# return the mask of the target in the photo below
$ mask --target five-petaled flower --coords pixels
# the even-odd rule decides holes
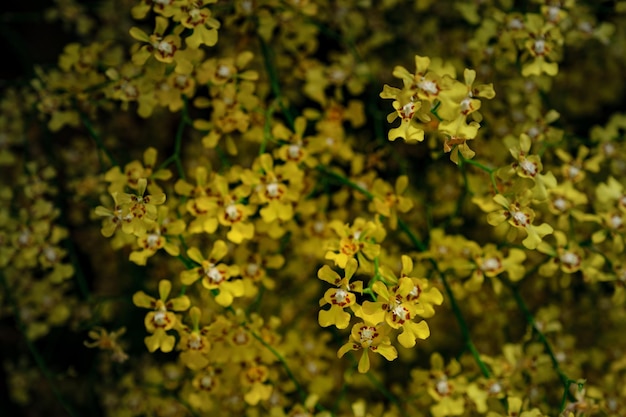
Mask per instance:
[[[349,326],[351,315],[344,310],[356,304],[356,293],[362,294],[363,284],[360,280],[351,284],[350,280],[356,271],[358,266],[356,259],[352,258],[346,264],[344,279],[341,277],[326,264],[318,272],[318,278],[336,286],[337,288],[328,289],[320,301],[320,307],[330,303],[330,310],[320,310],[318,320],[322,327],[327,327],[334,324],[338,329],[343,329]]]
[[[358,371],[364,373],[368,371],[370,367],[370,363],[369,352],[378,353],[390,361],[396,359],[398,355],[396,348],[392,346],[388,336],[389,328],[386,324],[382,323],[374,325],[368,322],[362,322],[354,325],[352,328],[349,342],[343,345],[338,352],[338,357],[342,357],[350,350],[363,351],[358,363]]]
[[[218,290],[215,298],[216,302],[225,307],[230,306],[234,298],[242,296],[245,290],[243,281],[239,279],[235,280],[231,280],[232,277],[239,275],[239,267],[235,265],[228,265],[220,262],[228,253],[228,246],[224,241],[218,240],[214,244],[208,258],[204,258],[200,250],[196,247],[192,247],[187,252],[187,256],[200,266],[182,271],[180,276],[181,282],[185,285],[190,285],[202,278],[202,285],[209,290]]]
[[[153,310],[147,314],[144,321],[146,329],[151,335],[144,339],[146,346],[151,353],[159,349],[164,352],[169,352],[173,350],[176,340],[174,336],[167,334],[167,331],[172,329],[177,325],[178,319],[174,312],[187,310],[190,306],[190,299],[185,295],[169,299],[172,285],[169,280],[161,280],[158,287],[159,295],[158,299],[153,298],[141,290],[133,295],[133,303],[138,307],[150,309]]]

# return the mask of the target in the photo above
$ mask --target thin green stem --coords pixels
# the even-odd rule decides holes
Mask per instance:
[[[397,398],[386,388],[384,384],[379,381],[373,373],[367,372],[365,375],[369,380],[372,385],[379,391],[383,394],[384,397],[388,399],[388,400],[399,408],[401,408],[401,404],[398,398]],[[353,367],[357,369],[358,361],[355,354],[351,351],[349,355],[353,363]],[[363,352],[363,354],[368,354],[367,352]]]
[[[277,72],[274,62],[272,50],[268,46],[264,39],[259,36],[259,41],[266,69],[268,75],[271,88],[274,95],[279,104],[284,115],[291,129],[293,129],[294,125],[294,118],[289,108],[285,104],[281,89]]]
[[[412,243],[419,251],[423,252],[427,250],[426,245],[419,239],[417,237],[407,224],[402,219],[398,218],[398,225],[403,232],[408,236]]]
[[[186,126],[191,124],[191,122],[188,113],[188,100],[186,96],[183,96],[183,107],[181,113],[181,118],[178,125],[175,138],[175,144],[174,153],[163,162],[157,169],[164,169],[172,163],[176,165],[179,177],[184,180],[185,176],[184,169],[182,163],[181,157],[182,141],[185,129]]]
[[[563,412],[567,398],[571,395],[569,388],[570,384],[578,382],[568,377],[561,369],[558,361],[550,343],[543,332],[538,327],[534,317],[524,300],[516,286],[506,280],[502,280],[509,288],[519,308],[522,312],[528,325],[532,328],[533,332],[544,346],[546,352],[550,358],[554,369],[564,387],[564,391],[559,412]],[[570,399],[575,400],[575,398]]]
[[[307,396],[306,392],[295,376],[289,365],[287,363],[285,358],[272,346],[268,343],[260,336],[254,332],[252,330],[248,329],[251,335],[257,340],[277,358],[281,364],[287,375],[291,380],[294,384],[298,393],[301,402],[305,403]],[[315,408],[319,411],[327,411],[325,407],[318,403],[316,403]],[[334,415],[332,411],[330,415]]]
[[[495,193],[498,194],[499,192],[496,179],[497,168],[490,168],[481,163],[476,161],[472,159],[467,159],[463,157],[461,153],[459,153],[459,167],[463,170],[465,164],[474,166],[486,172],[489,176]]]
[[[271,122],[272,116],[275,110],[275,105],[278,103],[275,100],[269,107],[265,114],[264,133],[261,145],[259,151],[259,156],[265,153],[267,145],[272,139],[271,126]]]
[[[471,338],[468,326],[461,311],[451,288],[444,273],[440,273],[441,279],[443,284],[451,306],[460,328],[465,344],[475,360],[482,374],[488,379],[491,375],[491,374],[487,366],[482,359]]]
[[[348,186],[360,192],[370,200],[374,198],[373,194],[363,188],[357,184],[353,182],[344,176],[340,174],[330,170],[326,167],[322,165],[318,165],[315,169],[319,171],[330,177],[334,178],[336,180],[340,183]]]
[[[283,367],[287,375],[292,381],[294,384],[302,402],[306,400],[307,396],[306,392],[293,373],[290,367],[287,363],[285,358],[272,346],[268,343],[260,336],[253,331],[249,330],[250,334],[256,339],[277,358]]]
[[[110,163],[114,166],[119,166],[119,164],[115,157],[112,154],[106,147],[100,136],[96,131],[93,125],[85,113],[76,108],[79,114],[81,120],[84,126],[87,130],[89,134],[95,142],[97,146],[108,158]],[[102,159],[100,162],[102,163]]]

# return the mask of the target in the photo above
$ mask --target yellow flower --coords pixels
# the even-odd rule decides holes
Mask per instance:
[[[212,87],[224,85],[235,80],[254,81],[258,79],[258,72],[251,70],[243,70],[251,62],[254,57],[253,53],[249,51],[243,51],[235,57],[230,56],[221,58],[212,58],[204,61],[197,70],[197,79],[200,84],[210,84]]]
[[[173,241],[185,230],[185,222],[180,219],[174,219],[170,216],[168,216],[169,208],[165,206],[158,206],[157,220],[147,229],[145,234],[137,238],[137,243],[140,249],[131,252],[129,259],[138,265],[146,265],[147,259],[155,254],[159,249],[163,249],[170,255],[175,257],[178,256],[180,251],[178,245]]]
[[[440,353],[433,353],[430,357],[430,362],[431,366],[429,370],[416,369],[411,372],[413,384],[417,385],[422,392],[426,391],[435,403],[431,405],[430,410],[433,416],[438,417],[464,415],[466,406],[464,396],[467,390],[465,377],[461,374],[461,366],[457,360],[453,359],[444,368],[444,360]]]
[[[527,198],[512,202],[501,194],[497,194],[492,199],[504,209],[489,213],[488,218],[488,222],[493,226],[497,226],[506,221],[514,228],[525,231],[527,235],[522,244],[529,249],[536,249],[543,237],[553,232],[553,228],[548,223],[543,223],[538,226],[532,225],[535,215],[533,210],[523,202]]]
[[[409,184],[407,176],[403,175],[396,178],[395,189],[392,189],[388,183],[378,177],[374,182],[371,192],[373,196],[372,204],[375,211],[389,219],[390,227],[394,231],[397,227],[397,220],[398,222],[397,212],[406,213],[413,207],[413,202],[411,198],[402,196]]]
[[[229,240],[234,243],[239,244],[246,240],[251,240],[254,236],[254,225],[247,218],[256,213],[256,207],[249,204],[245,204],[250,193],[250,187],[243,185],[230,190],[226,178],[217,175],[214,181],[214,186],[217,193],[217,197],[216,201],[217,205],[216,215],[220,224],[230,228],[226,235]]]
[[[139,186],[139,180],[143,178],[147,180],[148,184],[148,190],[152,193],[159,193],[163,191],[155,182],[155,180],[166,180],[170,179],[172,175],[171,171],[164,169],[156,170],[157,154],[157,148],[149,147],[143,152],[143,163],[136,160],[129,163],[124,166],[123,173],[119,166],[112,167],[104,176],[105,181],[110,183],[108,190],[110,193],[117,192],[126,192],[125,187],[129,187],[133,190],[137,190]]]
[[[172,16],[176,11],[175,4],[179,2],[175,0],[143,0],[131,8],[131,14],[134,19],[138,20],[142,20],[151,10],[160,15],[168,17]]]
[[[345,270],[349,259],[356,257],[359,262],[359,266],[366,269],[371,268],[373,259],[380,253],[380,244],[385,236],[385,229],[379,224],[361,218],[357,218],[352,226],[348,225],[336,220],[331,222],[329,227],[337,233],[339,240],[334,239],[329,241],[325,259],[334,261],[337,266]]]
[[[208,353],[210,352],[211,345],[206,336],[209,330],[207,326],[200,328],[199,324],[201,315],[200,309],[194,306],[188,311],[192,322],[191,328],[183,325],[179,331],[180,339],[178,347],[181,351],[180,358],[183,363],[192,370],[198,370],[206,367],[209,363]]]
[[[128,356],[118,342],[118,338],[126,332],[126,328],[122,327],[116,331],[110,333],[105,329],[101,327],[94,327],[88,334],[92,341],[84,341],[84,345],[89,348],[93,348],[97,347],[103,350],[111,350],[111,359],[116,362],[122,363],[128,359]]]
[[[465,288],[471,291],[476,291],[480,290],[485,277],[490,278],[496,294],[501,293],[502,283],[496,278],[500,275],[506,272],[508,275],[508,279],[514,282],[523,278],[525,271],[523,263],[526,259],[525,251],[515,248],[508,249],[508,257],[493,244],[486,244],[473,258],[476,267],[473,272],[469,280],[464,283]]]
[[[323,328],[334,324],[339,330],[348,327],[351,317],[349,313],[345,311],[345,308],[353,306],[356,302],[356,293],[362,294],[363,283],[360,281],[350,284],[350,280],[356,271],[358,266],[356,259],[352,258],[346,263],[345,274],[344,278],[342,278],[326,264],[318,270],[318,278],[336,286],[337,288],[328,289],[320,301],[320,307],[330,303],[331,306],[329,310],[320,310],[318,318],[319,323]]]
[[[417,299],[411,296],[415,291],[416,288],[411,278],[406,277],[401,277],[395,286],[389,288],[383,282],[379,281],[375,282],[372,287],[373,291],[377,294],[377,302],[364,301],[362,310],[357,314],[368,322],[377,323],[385,322],[390,327],[394,329],[402,329],[402,333],[398,337],[398,342],[406,348],[414,347],[417,339],[427,339],[430,335],[430,329],[425,321],[413,322],[414,318],[421,312],[421,307],[416,301]]]
[[[217,209],[217,199],[218,191],[216,190],[215,183],[216,174],[213,173],[201,166],[196,168],[195,173],[196,186],[195,186],[181,179],[176,182],[174,189],[180,195],[188,197],[185,205],[188,212],[195,217],[189,224],[187,230],[191,233],[206,233],[211,234],[215,232],[218,226]]]
[[[228,247],[224,241],[218,240],[214,244],[207,260],[196,246],[191,248],[186,252],[190,259],[201,266],[181,272],[180,278],[183,285],[190,285],[202,278],[202,285],[209,290],[219,290],[215,298],[216,302],[224,307],[230,306],[234,298],[242,296],[245,288],[242,280],[231,280],[232,277],[239,274],[239,268],[235,265],[231,266],[218,262],[224,258],[228,252]]]
[[[214,46],[217,42],[218,38],[218,34],[217,30],[220,26],[220,22],[211,16],[211,11],[203,6],[211,3],[215,3],[215,0],[198,0],[189,3],[188,7],[182,7],[173,15],[173,20],[180,22],[183,27],[193,30],[191,34],[185,38],[186,45],[193,49],[198,49],[201,45]]]
[[[374,325],[363,322],[354,325],[351,330],[350,341],[342,346],[338,352],[339,359],[351,350],[363,350],[361,357],[358,363],[358,372],[363,373],[368,371],[370,367],[370,363],[369,352],[378,353],[390,361],[396,359],[398,354],[396,348],[392,346],[387,335],[389,327],[382,323]]]
[[[173,63],[181,46],[180,33],[184,30],[184,26],[177,24],[171,34],[165,35],[169,23],[167,19],[161,16],[157,16],[155,28],[153,34],[149,35],[142,30],[136,27],[130,28],[130,35],[135,39],[145,44],[133,52],[132,60],[135,65],[142,66],[151,56],[163,63]]]
[[[288,164],[303,164],[308,167],[312,167],[316,165],[317,161],[311,154],[311,147],[309,146],[310,138],[304,136],[306,128],[306,118],[301,116],[295,119],[293,132],[282,124],[276,124],[272,130],[272,134],[274,138],[284,144],[275,150],[274,155],[279,159]]]
[[[499,170],[499,176],[504,179],[508,179],[515,174],[521,178],[526,178],[530,179],[534,182],[533,193],[533,198],[539,201],[547,200],[548,194],[548,189],[556,187],[557,181],[554,175],[551,171],[543,174],[543,165],[540,156],[530,154],[531,140],[527,134],[522,133],[518,141],[512,140],[507,143],[510,153],[516,160],[509,169],[505,168]]]
[[[530,62],[526,62],[522,67],[521,75],[525,77],[532,75],[540,75],[544,73],[550,76],[555,76],[558,72],[558,63],[549,61],[554,61],[560,58],[558,49],[564,40],[558,27],[548,22],[545,22],[540,14],[526,14],[525,30],[527,35],[524,45],[530,58]]]
[[[146,178],[140,178],[137,183],[137,194],[130,194],[113,192],[113,196],[119,205],[121,212],[121,217],[125,220],[122,224],[122,229],[124,233],[140,236],[145,234],[158,218],[158,210],[157,206],[163,204],[166,199],[166,195],[162,193],[151,195],[145,195],[147,184]]]
[[[253,163],[253,169],[244,171],[241,175],[241,179],[244,184],[254,187],[255,191],[250,198],[250,203],[262,205],[260,214],[264,222],[271,223],[276,220],[289,221],[293,216],[293,204],[300,199],[300,193],[303,186],[303,172],[295,164],[290,164],[275,166],[272,157],[268,154],[263,154]]]
[[[177,324],[177,318],[173,311],[184,311],[188,309],[190,305],[190,299],[185,295],[168,299],[171,289],[171,282],[167,280],[161,280],[158,287],[159,293],[159,299],[153,298],[141,290],[133,295],[133,303],[138,307],[146,308],[154,310],[147,314],[144,321],[146,329],[151,335],[144,339],[146,345],[149,351],[153,352],[159,349],[164,352],[170,352],[174,348],[175,340],[175,336],[167,334],[167,331],[173,329]]]
[[[387,116],[387,122],[392,123],[398,118],[400,118],[401,124],[397,127],[390,129],[388,133],[388,140],[393,141],[400,137],[408,143],[424,141],[424,130],[414,123],[414,118],[419,110],[421,109],[421,102],[414,102],[411,98],[404,96],[404,100],[394,100],[392,104],[395,111]]]
[[[269,371],[267,367],[263,365],[251,365],[241,371],[241,375],[240,379],[242,386],[248,390],[244,395],[244,400],[251,405],[256,405],[261,401],[267,400],[271,396],[273,389],[272,385],[265,384],[269,377]]]

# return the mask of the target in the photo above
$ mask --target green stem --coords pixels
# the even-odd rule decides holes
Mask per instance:
[[[306,392],[293,373],[291,369],[287,363],[285,358],[272,346],[266,342],[263,338],[254,332],[249,330],[250,334],[256,339],[277,358],[283,367],[287,375],[292,381],[294,384],[302,402],[306,400],[307,396]]]
[[[271,88],[274,95],[279,104],[284,115],[288,122],[289,126],[293,129],[294,125],[294,118],[289,108],[285,105],[281,91],[278,75],[274,63],[272,51],[262,37],[259,36],[259,40],[263,57]]]
[[[468,326],[459,307],[455,297],[444,273],[440,273],[441,279],[450,302],[454,314],[458,323],[465,343],[482,373],[485,378],[490,378],[491,374],[487,366],[483,361],[471,338]]]
[[[94,140],[97,146],[108,158],[110,163],[114,166],[120,166],[116,159],[112,154],[105,146],[99,134],[95,130],[93,125],[87,116],[77,108],[76,109],[84,126]],[[102,160],[100,160],[100,161],[102,165]]]
[[[498,194],[499,192],[496,179],[496,175],[497,169],[495,168],[490,168],[484,165],[483,164],[472,159],[467,159],[463,157],[461,153],[459,153],[459,168],[464,169],[464,164],[472,165],[486,172],[489,176],[495,193]]]
[[[184,169],[182,163],[181,156],[182,140],[186,126],[192,124],[188,115],[188,100],[186,96],[183,96],[183,107],[181,113],[181,119],[178,125],[175,138],[175,144],[174,153],[161,164],[157,169],[164,169],[173,162],[175,163],[180,178],[184,180],[185,176]]]
[[[421,252],[423,252],[427,250],[426,245],[420,240],[417,237],[409,227],[402,219],[398,218],[398,224],[401,230],[408,236],[411,241],[412,244]]]
[[[342,184],[346,185],[360,192],[370,200],[374,198],[373,194],[363,188],[342,175],[330,170],[326,167],[322,165],[318,165],[315,169],[333,178]]]
[[[399,408],[401,408],[401,404],[398,398],[397,398],[385,387],[383,383],[380,382],[372,372],[367,372],[365,375],[376,389],[382,393],[384,397],[388,399],[388,400]],[[358,364],[358,360],[353,352],[350,352],[350,357],[353,363],[353,368],[357,368]],[[363,354],[368,354],[367,352],[363,352]]]
[[[531,326],[533,332],[544,346],[545,349],[551,360],[554,369],[557,373],[560,380],[563,385],[564,389],[563,395],[560,408],[560,412],[563,412],[567,398],[571,396],[569,389],[570,383],[577,383],[577,381],[569,378],[561,369],[558,361],[550,343],[543,332],[538,327],[534,317],[521,295],[517,287],[508,281],[504,280],[502,281],[509,287],[516,302],[523,314],[527,323]],[[571,400],[575,400],[572,395]]]
[[[274,101],[269,107],[265,115],[264,133],[261,145],[259,151],[259,156],[265,153],[268,142],[272,140],[271,127],[271,122],[272,116],[275,110],[276,101]]]
[[[72,417],[79,416],[75,409],[70,405],[61,393],[56,382],[53,378],[52,373],[45,363],[45,361],[32,341],[27,336],[26,326],[22,321],[17,303],[10,290],[9,286],[3,273],[0,271],[0,281],[8,301],[12,308],[17,326],[23,336],[26,343],[27,347],[41,372],[47,381],[54,396],[66,412],[66,413]]]
[[[263,338],[254,332],[248,329],[251,335],[257,340],[266,348],[278,359],[286,373],[289,378],[294,384],[298,393],[301,402],[304,404],[307,398],[307,394],[303,387],[298,381],[291,369],[287,363],[285,358],[272,346],[266,342]],[[315,408],[319,411],[327,411],[325,407],[318,403],[316,403]],[[334,415],[332,411],[330,415]]]

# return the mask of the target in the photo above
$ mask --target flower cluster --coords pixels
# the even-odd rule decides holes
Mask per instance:
[[[612,110],[624,108],[625,3],[576,0],[484,1],[240,0],[102,0],[97,6],[81,0],[57,0],[42,16],[62,32],[57,65],[36,65],[26,78],[0,82],[0,268],[0,316],[3,389],[0,396],[7,413],[122,416],[373,417],[624,416],[626,268],[626,115]],[[41,48],[23,48],[9,26],[23,16],[7,12],[5,36],[24,64]]]

